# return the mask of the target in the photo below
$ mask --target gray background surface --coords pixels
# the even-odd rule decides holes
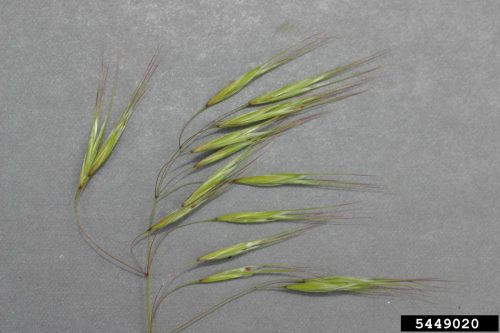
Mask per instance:
[[[82,203],[83,222],[94,237],[112,251],[126,258],[128,242],[146,226],[154,177],[167,155],[172,153],[179,126],[228,80],[297,40],[319,31],[339,36],[335,42],[260,79],[234,99],[215,108],[201,121],[238,105],[247,98],[291,80],[302,78],[381,49],[390,51],[379,63],[384,66],[370,92],[336,105],[330,117],[309,124],[278,140],[250,172],[302,171],[327,172],[338,170],[378,175],[377,181],[391,186],[392,194],[367,194],[301,189],[257,189],[238,187],[197,213],[194,219],[237,210],[284,208],[328,204],[361,200],[361,214],[372,216],[367,225],[329,227],[234,260],[221,267],[252,263],[277,262],[323,268],[334,274],[370,276],[431,277],[452,280],[445,291],[425,297],[393,299],[348,296],[306,297],[282,293],[257,293],[237,301],[192,327],[185,332],[399,332],[400,314],[498,314],[500,309],[499,166],[500,3],[496,1],[210,1],[5,1],[0,1],[0,138],[2,148],[0,152],[0,332],[144,332],[143,281],[108,264],[94,253],[79,236],[74,221],[72,202],[87,137],[101,58],[120,66],[118,106],[122,106],[157,45],[162,44],[163,60],[147,96],[141,104],[109,162],[92,181]],[[221,246],[286,229],[285,225],[250,227],[206,225],[179,231],[164,245],[155,275],[156,283],[182,269],[197,256]],[[253,282],[243,281],[207,287],[193,287],[174,295],[158,316],[157,332],[165,332],[214,302]],[[159,216],[180,204],[181,196],[161,206]],[[191,274],[198,277],[220,267],[208,267]]]

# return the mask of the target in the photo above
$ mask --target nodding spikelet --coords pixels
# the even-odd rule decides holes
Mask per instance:
[[[224,147],[195,163],[194,167],[197,168],[203,167],[221,160],[238,152],[250,146],[253,146],[259,142],[260,142],[260,139],[252,139],[245,141],[237,143],[232,144]]]
[[[186,207],[181,207],[173,211],[167,215],[151,226],[148,230],[148,231],[152,232],[157,231],[163,228],[167,227],[167,226],[176,222],[183,218],[192,212],[197,206],[190,206]],[[200,204],[202,203],[197,203]]]
[[[247,126],[276,117],[284,117],[302,111],[344,99],[360,93],[352,90],[359,87],[367,80],[341,87],[328,90],[324,92],[304,97],[299,97],[295,99],[261,107],[249,112],[229,118],[220,120],[215,123],[215,127],[224,128]]]
[[[266,211],[242,212],[232,213],[216,216],[213,220],[219,222],[243,224],[253,224],[274,222],[293,221],[324,222],[343,217],[340,215],[323,210],[327,208],[337,208],[341,205],[335,206],[295,209]]]
[[[195,163],[194,167],[197,168],[205,166],[209,164],[214,163],[231,155],[247,147],[257,145],[289,130],[295,128],[321,116],[320,114],[300,118],[300,119],[291,121],[284,123],[279,123],[263,131],[253,132],[250,138],[246,138],[242,140],[242,137],[246,137],[246,133],[240,137],[236,136],[232,137],[232,141],[230,145],[224,146],[215,152]],[[268,121],[261,124],[264,126],[275,121],[279,121],[279,118],[273,118]],[[239,130],[234,132],[240,132]]]
[[[316,35],[308,38],[282,51],[275,55],[263,64],[257,66],[236,78],[210,98],[206,104],[207,108],[223,101],[229,98],[244,88],[254,80],[272,70],[322,46],[329,42],[332,39],[328,37],[320,37]]]
[[[98,86],[94,116],[94,120],[92,126],[87,149],[79,180],[79,188],[83,189],[88,181],[100,168],[108,159],[119,140],[130,118],[147,90],[149,82],[159,64],[158,59],[158,53],[155,53],[151,60],[145,73],[141,81],[132,93],[127,104],[112,130],[107,137],[105,141],[101,144],[102,139],[105,132],[109,114],[111,110],[115,93],[115,85],[111,98],[108,111],[101,124],[99,126],[101,115],[107,75],[107,70],[104,70],[104,77]]]
[[[278,173],[274,174],[270,174],[244,177],[234,179],[233,182],[237,184],[261,187],[290,186],[304,186],[330,188],[348,190],[371,190],[380,189],[380,186],[372,184],[333,179],[319,178],[325,176],[324,174],[302,173]],[[337,174],[340,176],[346,176],[342,174]]]
[[[251,140],[260,136],[262,136],[262,132],[257,132],[257,130],[262,128],[269,124],[271,121],[266,122],[262,123],[238,130],[233,131],[220,137],[213,139],[205,143],[201,144],[196,147],[191,149],[191,153],[197,153],[204,152],[217,149],[237,143]]]
[[[100,121],[103,105],[103,100],[105,92],[105,87],[108,73],[107,68],[103,68],[102,79],[99,81],[97,89],[93,120],[84,159],[79,179],[79,188],[83,188],[87,182],[89,178],[88,172],[94,160],[101,142],[103,133],[106,127],[108,117],[108,113],[100,125]]]
[[[183,202],[182,207],[197,205],[200,201],[204,201],[224,185],[229,184],[232,177],[240,171],[243,163],[253,151],[254,147],[249,147],[221,168],[208,177],[199,187],[195,189],[189,197]]]
[[[200,206],[208,201],[213,199],[219,195],[224,189],[224,187],[230,184],[232,177],[236,175],[244,169],[245,165],[243,165],[244,161],[252,154],[257,147],[250,147],[246,149],[235,158],[220,169],[215,172],[192,193],[183,203],[181,207],[168,214],[150,227],[146,232],[153,232],[164,228],[182,219],[191,213]]]
[[[306,79],[290,83],[275,90],[263,94],[252,99],[248,103],[248,105],[253,106],[272,103],[298,96],[325,86],[337,83],[361,76],[373,71],[374,69],[353,73],[352,75],[332,81],[331,79],[370,62],[372,61],[381,55],[379,52],[370,56],[332,69]]]
[[[226,247],[217,250],[196,258],[198,262],[209,262],[227,259],[244,254],[248,252],[256,250],[282,242],[299,235],[315,225],[307,225],[299,228],[284,232],[268,237],[245,242],[239,243]]]
[[[389,293],[392,291],[397,293],[406,291],[419,290],[425,288],[425,284],[426,280],[413,279],[398,279],[376,278],[361,278],[345,276],[325,276],[325,277],[305,279],[297,283],[288,284],[282,287],[287,290],[305,293],[350,293],[373,294]]]
[[[235,268],[230,269],[215,273],[208,276],[199,280],[198,283],[211,283],[220,282],[237,279],[243,278],[247,278],[255,275],[274,274],[285,274],[300,273],[305,271],[300,268],[287,266],[273,265],[258,265],[256,266],[246,266]]]

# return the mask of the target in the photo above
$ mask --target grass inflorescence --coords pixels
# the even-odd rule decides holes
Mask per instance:
[[[376,53],[278,87],[247,100],[244,104],[221,115],[214,114],[213,119],[189,136],[186,140],[182,140],[184,132],[193,119],[213,106],[226,101],[265,74],[331,42],[333,38],[319,34],[309,37],[277,53],[267,60],[238,76],[211,96],[198,111],[194,113],[181,129],[178,143],[174,152],[161,167],[157,175],[148,223],[130,244],[131,262],[117,257],[97,244],[82,227],[78,209],[81,194],[93,176],[109,159],[145,93],[158,66],[158,52],[154,55],[142,79],[133,91],[117,121],[106,136],[110,116],[116,96],[116,83],[113,87],[109,103],[105,103],[108,69],[103,65],[102,78],[98,84],[91,128],[78,182],[75,203],[77,224],[83,237],[100,255],[115,264],[143,278],[145,282],[147,332],[152,333],[159,308],[168,296],[188,286],[221,283],[241,279],[276,276],[280,278],[256,284],[225,299],[173,329],[171,333],[180,332],[224,305],[255,291],[283,291],[298,294],[324,294],[343,293],[377,295],[390,295],[417,290],[424,290],[430,280],[418,279],[368,278],[321,274],[306,268],[283,264],[255,264],[219,270],[206,276],[175,285],[176,281],[188,272],[206,264],[216,265],[251,252],[272,246],[296,237],[313,228],[327,224],[338,225],[338,219],[357,219],[345,213],[347,204],[330,205],[319,207],[313,204],[304,208],[272,209],[220,213],[213,217],[191,221],[194,212],[219,198],[234,186],[243,185],[265,188],[282,186],[320,188],[340,190],[381,192],[382,186],[359,180],[363,175],[347,173],[277,172],[252,176],[245,172],[265,151],[267,145],[296,128],[331,113],[333,103],[350,98],[365,92],[374,72],[379,67],[371,66],[382,54]],[[303,224],[296,228],[260,238],[224,246],[193,259],[194,265],[163,283],[152,298],[152,268],[163,241],[176,230],[201,223],[214,224],[233,224],[244,233],[247,228],[273,222]],[[183,189],[191,189],[187,196],[180,198],[167,214],[157,217],[157,207],[167,199],[179,193]],[[206,167],[223,162],[205,177],[198,177]],[[136,255],[140,244],[144,245],[142,259]],[[176,253],[181,254],[182,250],[177,248]]]

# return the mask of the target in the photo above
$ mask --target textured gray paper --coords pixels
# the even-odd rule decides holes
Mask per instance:
[[[90,184],[82,202],[83,223],[96,240],[118,255],[127,257],[128,241],[145,228],[155,175],[165,158],[174,151],[178,128],[217,90],[235,76],[294,42],[319,31],[338,36],[333,43],[258,80],[236,98],[213,109],[200,122],[241,104],[245,99],[289,81],[308,76],[377,51],[388,50],[377,79],[368,93],[336,104],[330,116],[311,123],[278,140],[254,166],[250,172],[304,171],[315,172],[347,171],[377,175],[374,181],[389,185],[391,194],[351,193],[302,189],[257,189],[237,187],[196,214],[195,219],[238,210],[269,209],[361,201],[359,214],[372,217],[363,225],[329,227],[312,231],[291,241],[244,256],[220,267],[253,263],[283,263],[321,268],[332,274],[368,276],[425,277],[451,280],[443,291],[424,297],[398,299],[348,296],[311,297],[282,293],[255,293],[229,305],[185,331],[190,332],[296,332],[399,332],[400,314],[498,314],[500,307],[499,261],[500,107],[500,3],[496,1],[38,1],[4,1],[0,1],[0,162],[0,332],[144,332],[145,311],[143,281],[120,270],[98,257],[80,238],[74,222],[72,201],[85,147],[101,60],[120,65],[118,106],[122,106],[158,44],[162,45],[163,60],[147,95],[133,117],[113,156]],[[254,227],[205,225],[187,228],[172,235],[162,248],[154,274],[155,287],[208,250],[286,229],[282,224]],[[175,294],[158,314],[156,332],[166,332],[211,304],[252,283],[248,280],[207,287],[193,287]],[[181,196],[162,205],[160,215],[180,204]],[[187,275],[186,279],[202,276],[218,267],[207,267]]]

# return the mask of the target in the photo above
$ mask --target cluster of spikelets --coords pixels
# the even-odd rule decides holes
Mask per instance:
[[[193,115],[181,130],[178,148],[169,160],[161,167],[155,184],[153,204],[149,227],[132,242],[131,251],[135,263],[131,264],[117,258],[90,240],[94,248],[107,259],[146,277],[148,332],[152,331],[154,317],[161,303],[170,294],[182,288],[196,284],[206,284],[262,275],[282,275],[282,278],[255,285],[226,299],[172,331],[178,332],[227,303],[256,290],[278,290],[305,293],[345,293],[378,294],[383,292],[421,289],[425,284],[425,280],[409,280],[319,275],[304,268],[283,265],[265,264],[238,267],[214,273],[201,279],[182,284],[170,290],[165,283],[156,294],[154,302],[150,304],[150,271],[156,251],[164,239],[173,231],[179,228],[198,223],[227,223],[250,225],[276,222],[305,223],[305,225],[270,236],[226,246],[199,256],[194,267],[207,263],[216,263],[291,239],[314,227],[349,217],[345,215],[344,205],[263,211],[238,212],[223,214],[208,219],[181,224],[186,219],[198,208],[221,195],[232,186],[243,185],[263,187],[296,186],[362,191],[378,190],[379,186],[341,178],[361,176],[352,174],[323,174],[299,172],[281,172],[259,175],[244,175],[248,168],[262,153],[264,148],[276,137],[330,112],[318,108],[362,93],[369,79],[366,75],[377,68],[364,68],[381,54],[375,54],[331,69],[305,79],[290,83],[250,99],[245,104],[216,118],[183,141],[182,136],[187,127],[197,116],[211,107],[228,99],[264,74],[330,42],[330,37],[312,36],[280,52],[267,61],[236,78],[210,98],[200,110]],[[138,103],[144,95],[148,83],[158,65],[157,54],[151,61],[144,77],[132,94],[123,112],[106,140],[102,143],[114,95],[113,91],[107,113],[101,121],[107,69],[98,87],[93,123],[81,172],[76,201],[90,179],[108,158],[116,145]],[[158,203],[181,189],[190,186],[196,186],[177,208],[160,218],[156,218],[156,208]],[[195,175],[200,169],[228,158],[236,155],[202,181],[188,181],[188,177]],[[143,239],[147,239],[145,265],[141,265],[135,256],[133,248]],[[191,160],[177,167],[173,166],[187,156]],[[216,134],[215,138],[200,142],[203,137]]]
[[[148,88],[148,84],[158,65],[157,59],[155,55],[152,59],[141,81],[131,94],[130,98],[115,125],[108,135],[105,141],[101,144],[105,134],[108,120],[113,107],[113,103],[116,92],[116,85],[114,86],[106,114],[101,120],[103,114],[105,90],[108,73],[108,69],[103,66],[102,72],[102,78],[98,85],[94,110],[93,122],[89,136],[87,147],[79,179],[79,183],[78,187],[80,191],[84,189],[89,180],[103,165],[112,153],[137,105],[140,102]]]

